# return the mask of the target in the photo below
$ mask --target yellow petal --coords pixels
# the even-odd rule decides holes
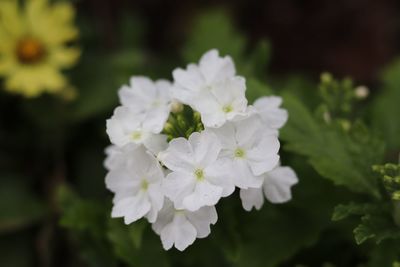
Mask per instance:
[[[18,66],[18,63],[16,62],[14,57],[10,56],[2,56],[4,57],[0,57],[0,75],[4,76],[5,75],[12,73]]]
[[[48,1],[46,0],[27,0],[26,3],[25,8],[25,12],[27,19],[30,24],[34,25],[36,21],[44,16],[49,12],[47,7],[48,5]]]
[[[46,91],[52,93],[57,92],[61,90],[65,87],[67,83],[65,77],[57,70],[48,65],[44,65],[40,66],[36,66],[22,67],[10,75],[6,80],[6,89],[11,92],[18,93],[22,94],[27,97],[34,97]]]
[[[31,0],[31,4],[27,6],[26,11],[30,29],[30,31],[44,42],[51,46],[58,45],[77,38],[78,34],[77,28],[72,24],[75,14],[75,12],[71,4],[67,3],[59,3],[51,5],[45,0]]]
[[[77,48],[70,48],[58,47],[54,49],[49,53],[49,62],[55,66],[59,68],[68,68],[72,66],[76,63],[79,58],[81,53],[79,49]]]
[[[24,32],[23,21],[20,15],[21,15],[18,8],[18,1],[14,0],[2,0],[4,1],[0,1],[0,24],[6,33],[15,37],[19,37]]]

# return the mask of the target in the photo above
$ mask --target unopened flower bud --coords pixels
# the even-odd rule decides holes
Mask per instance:
[[[175,100],[173,100],[171,104],[171,112],[173,113],[177,113],[182,112],[184,107],[183,104]]]
[[[327,111],[323,113],[323,118],[324,120],[328,125],[331,121],[331,116],[329,112]]]
[[[363,86],[357,86],[359,87],[355,88],[355,97],[358,99],[363,99],[367,98],[369,94],[369,90],[368,87],[361,85]]]
[[[321,74],[320,78],[323,83],[330,83],[333,79],[332,75],[329,73],[325,72]]]

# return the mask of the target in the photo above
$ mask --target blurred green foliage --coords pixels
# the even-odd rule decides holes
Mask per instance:
[[[369,101],[358,103],[354,96],[354,86],[350,79],[338,80],[325,76],[319,86],[302,75],[296,74],[286,77],[275,77],[268,72],[268,65],[273,53],[267,40],[251,46],[243,35],[237,31],[227,15],[222,10],[212,10],[194,19],[192,29],[182,50],[180,65],[195,61],[209,48],[219,48],[221,55],[230,54],[235,61],[239,73],[247,78],[247,96],[250,102],[263,95],[277,94],[284,96],[284,107],[288,109],[290,118],[281,135],[283,146],[282,162],[296,170],[301,182],[295,186],[292,201],[281,205],[266,204],[260,211],[245,212],[236,196],[223,200],[218,207],[219,219],[208,238],[198,240],[184,252],[163,251],[159,238],[144,220],[125,226],[121,220],[110,218],[111,194],[106,192],[104,183],[103,150],[108,143],[105,131],[105,121],[117,104],[117,91],[121,85],[128,82],[130,76],[139,74],[159,77],[174,66],[168,56],[156,60],[144,50],[141,37],[146,27],[137,17],[127,14],[122,18],[120,27],[117,31],[117,49],[106,51],[95,43],[99,36],[87,18],[79,17],[82,34],[83,55],[79,65],[69,74],[79,93],[77,100],[69,104],[47,96],[34,100],[12,99],[12,108],[22,125],[7,122],[7,117],[1,114],[0,137],[5,149],[0,152],[1,165],[0,208],[0,260],[4,266],[33,266],[37,264],[64,266],[244,266],[368,266],[375,267],[390,266],[400,257],[400,232],[394,218],[396,204],[384,189],[381,177],[371,169],[373,165],[397,161],[400,150],[400,104],[400,63],[396,62],[385,70],[382,76],[382,90]],[[364,117],[359,117],[359,105],[364,105],[368,112]],[[8,100],[0,100],[4,111],[9,109]],[[33,157],[33,166],[25,163]],[[12,98],[2,93],[1,99]]]

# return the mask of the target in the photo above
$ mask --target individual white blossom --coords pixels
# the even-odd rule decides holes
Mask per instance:
[[[171,88],[172,84],[166,80],[158,80],[154,82],[150,78],[139,76],[133,76],[130,80],[130,86],[123,86],[119,91],[119,98],[122,105],[125,106],[130,107],[131,111],[136,114],[145,114],[145,120],[154,127],[152,131],[156,133],[160,132],[168,118],[171,107]]]
[[[264,202],[264,196],[272,203],[283,203],[288,201],[292,198],[291,191],[291,187],[296,184],[297,184],[298,180],[296,173],[289,167],[278,166],[272,170],[262,175],[263,181],[262,187],[258,188],[240,189],[240,197],[242,201],[242,204],[245,210],[250,211],[254,207],[258,210],[261,208]]]
[[[237,116],[245,116],[247,108],[247,100],[245,96],[246,86],[244,77],[236,77],[228,79],[216,83],[210,90],[211,94],[211,98],[199,98],[196,103],[197,109],[201,114],[203,124],[207,127],[219,127],[227,121],[231,121]]]
[[[203,124],[207,127],[219,127],[226,121],[232,120],[236,115],[240,115],[246,113],[247,104],[247,100],[245,96],[245,78],[235,75],[235,67],[232,60],[229,56],[224,57],[220,57],[218,51],[214,49],[209,51],[202,56],[198,65],[194,64],[189,64],[185,70],[179,68],[173,71],[174,83],[172,90],[172,96],[182,102],[190,106],[201,114]]]
[[[163,128],[152,120],[147,120],[147,115],[144,113],[138,114],[129,107],[125,106],[120,106],[115,109],[112,118],[107,120],[107,128],[106,130],[111,142],[117,146],[122,147],[128,144],[133,143],[138,145],[142,144],[155,154],[164,149],[167,145],[166,136],[159,134]]]
[[[106,175],[106,185],[109,190],[115,193],[113,201],[114,205],[112,211],[112,217],[124,217],[125,224],[129,224],[145,216],[151,222],[155,222],[158,211],[163,207],[164,195],[161,188],[161,184],[164,176],[161,166],[154,156],[147,152],[143,146],[139,146],[125,154],[127,158],[124,164],[118,168],[114,168]]]
[[[173,71],[174,85],[172,92],[173,97],[185,104],[195,107],[197,101],[200,96],[209,95],[210,89],[216,86],[220,82],[235,76],[235,66],[230,56],[220,57],[217,50],[213,49],[205,53],[201,58],[199,64],[189,64],[186,69],[177,68]]]
[[[186,210],[179,210],[175,209],[173,203],[166,199],[164,202],[164,206],[159,213],[156,221],[152,225],[153,230],[160,236],[164,249],[168,250],[174,246],[179,250],[182,251],[194,242],[196,238],[206,238],[210,233],[210,225],[216,223],[218,218],[216,210],[214,206],[209,206],[203,207],[193,212]]]
[[[233,122],[225,123],[221,128],[210,128],[205,131],[215,133],[221,143],[222,147],[220,158],[228,159],[231,164],[231,172],[233,175],[233,181],[236,186],[243,189],[260,187],[263,181],[260,175],[273,169],[277,164],[279,160],[278,152],[280,145],[276,136],[270,133],[266,127],[262,124],[257,116],[253,115],[245,119]]]
[[[190,211],[194,211],[204,206],[214,206],[219,200],[222,197],[230,195],[235,190],[231,180],[231,171],[229,168],[228,161],[218,158],[221,149],[221,145],[214,133],[204,131],[200,133],[196,132],[190,135],[189,139],[181,138],[173,139],[166,150],[159,153],[158,158],[172,172],[168,174],[163,183],[163,188],[166,196],[173,201],[177,209],[186,209]]]
[[[280,129],[286,123],[288,118],[288,114],[287,110],[280,108],[282,101],[282,97],[272,96],[266,97],[261,97],[257,99],[254,103],[254,107],[264,123],[269,127],[273,129]]]

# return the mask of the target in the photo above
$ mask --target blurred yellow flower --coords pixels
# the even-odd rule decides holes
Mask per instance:
[[[78,37],[78,30],[73,24],[75,13],[74,9],[69,3],[63,2],[50,5],[47,0],[25,0],[25,4],[22,9],[18,4],[18,0],[0,0],[0,76],[5,77],[5,89],[11,92],[20,93],[27,97],[34,97],[44,92],[55,93],[61,92],[70,86],[66,78],[60,70],[72,67],[77,61],[80,55],[80,50],[75,47],[68,47],[66,43],[72,41]]]

